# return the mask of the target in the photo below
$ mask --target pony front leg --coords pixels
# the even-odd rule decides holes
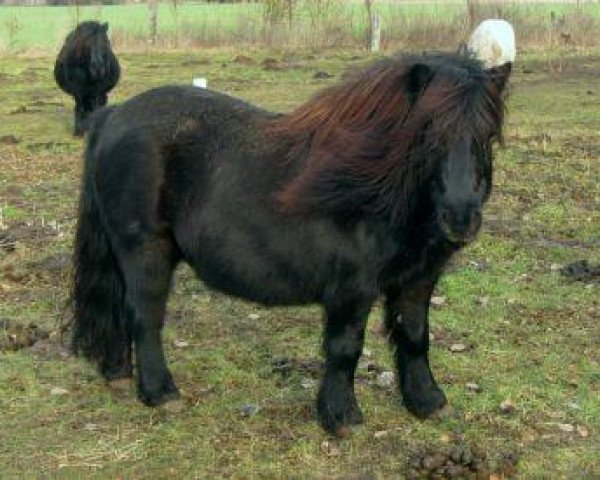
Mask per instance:
[[[393,287],[386,292],[385,321],[390,340],[393,347],[399,385],[404,405],[410,412],[419,417],[424,418],[444,406],[447,402],[446,397],[435,381],[430,368],[428,357],[429,342],[428,313],[430,298],[436,281],[425,280],[402,288]]]
[[[167,367],[164,354],[161,334],[174,264],[170,255],[170,247],[159,240],[145,241],[145,245],[137,247],[124,255],[121,262],[126,285],[126,301],[128,318],[136,355],[138,395],[141,401],[148,406],[156,406],[179,396],[177,388]]]
[[[74,109],[74,129],[73,136],[83,136],[85,131],[85,123],[86,113],[84,104],[83,99],[77,98],[75,99],[76,103]]]
[[[362,423],[363,417],[355,397],[354,386],[354,374],[363,346],[365,329],[368,315],[372,305],[373,299],[354,299],[347,301],[334,300],[325,304],[326,317],[323,346],[325,354],[325,373],[319,391],[317,403],[317,410],[319,421],[325,430],[336,435],[342,435],[344,426]]]

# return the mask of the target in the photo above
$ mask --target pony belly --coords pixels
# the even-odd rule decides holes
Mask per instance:
[[[318,284],[316,272],[302,264],[296,265],[292,262],[281,259],[276,255],[266,257],[261,255],[250,247],[243,249],[233,249],[226,241],[217,246],[204,240],[202,249],[188,256],[184,251],[184,257],[194,270],[199,278],[209,287],[215,290],[247,300],[267,305],[293,305],[311,303],[319,300],[321,291],[317,286]]]
[[[304,285],[297,284],[282,276],[271,275],[264,271],[260,270],[243,275],[238,272],[233,272],[208,262],[202,262],[202,265],[192,264],[197,276],[210,288],[232,296],[270,306],[298,305],[317,302],[320,297],[315,290]]]

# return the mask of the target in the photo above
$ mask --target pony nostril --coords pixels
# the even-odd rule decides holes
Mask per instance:
[[[442,210],[440,219],[442,224],[447,225],[445,226],[450,226],[452,222],[452,216],[449,210],[443,209],[445,210]]]

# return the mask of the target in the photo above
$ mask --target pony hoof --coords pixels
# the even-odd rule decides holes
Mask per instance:
[[[155,407],[164,404],[169,401],[181,398],[179,392],[170,375],[165,380],[161,388],[154,391],[150,391],[141,385],[138,388],[138,396],[141,402],[150,407]]]
[[[318,418],[319,422],[324,430],[335,437],[344,438],[348,437],[352,431],[352,427],[362,424],[364,421],[363,416],[359,409],[348,413],[342,416],[336,416],[318,414]]]
[[[169,401],[176,400],[180,398],[178,390],[173,392],[160,392],[155,394],[143,393],[139,393],[139,398],[141,402],[150,407],[156,407],[164,404]]]
[[[427,396],[422,395],[418,398],[412,398],[408,395],[404,395],[403,402],[408,411],[417,417],[423,419],[430,418],[447,405],[447,399],[443,392],[439,389],[433,389],[428,392]]]
[[[356,426],[364,423],[364,419],[363,415],[361,411],[357,406],[356,409],[352,410],[348,415],[347,419],[348,425]]]

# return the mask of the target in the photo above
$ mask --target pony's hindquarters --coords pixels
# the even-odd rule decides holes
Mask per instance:
[[[108,379],[131,375],[131,344],[135,347],[139,398],[147,405],[157,405],[178,395],[164,357],[161,334],[172,274],[180,254],[173,241],[167,222],[160,217],[161,188],[163,181],[161,152],[153,137],[144,130],[119,121],[122,110],[116,108],[112,114],[101,112],[91,130],[88,144],[75,249],[75,281],[74,286],[75,320],[72,349],[98,364],[103,375]]]
[[[74,275],[72,291],[72,298],[74,306],[74,317],[72,341],[72,349],[74,353],[83,355],[91,361],[98,364],[100,370],[105,378],[112,379],[131,375],[131,343],[126,322],[125,309],[125,287],[121,271],[102,218],[101,209],[96,196],[93,180],[96,164],[96,160],[94,151],[101,126],[110,113],[110,109],[105,109],[98,114],[94,121],[95,125],[89,139],[85,155],[85,164],[80,196],[78,219],[74,250]]]

